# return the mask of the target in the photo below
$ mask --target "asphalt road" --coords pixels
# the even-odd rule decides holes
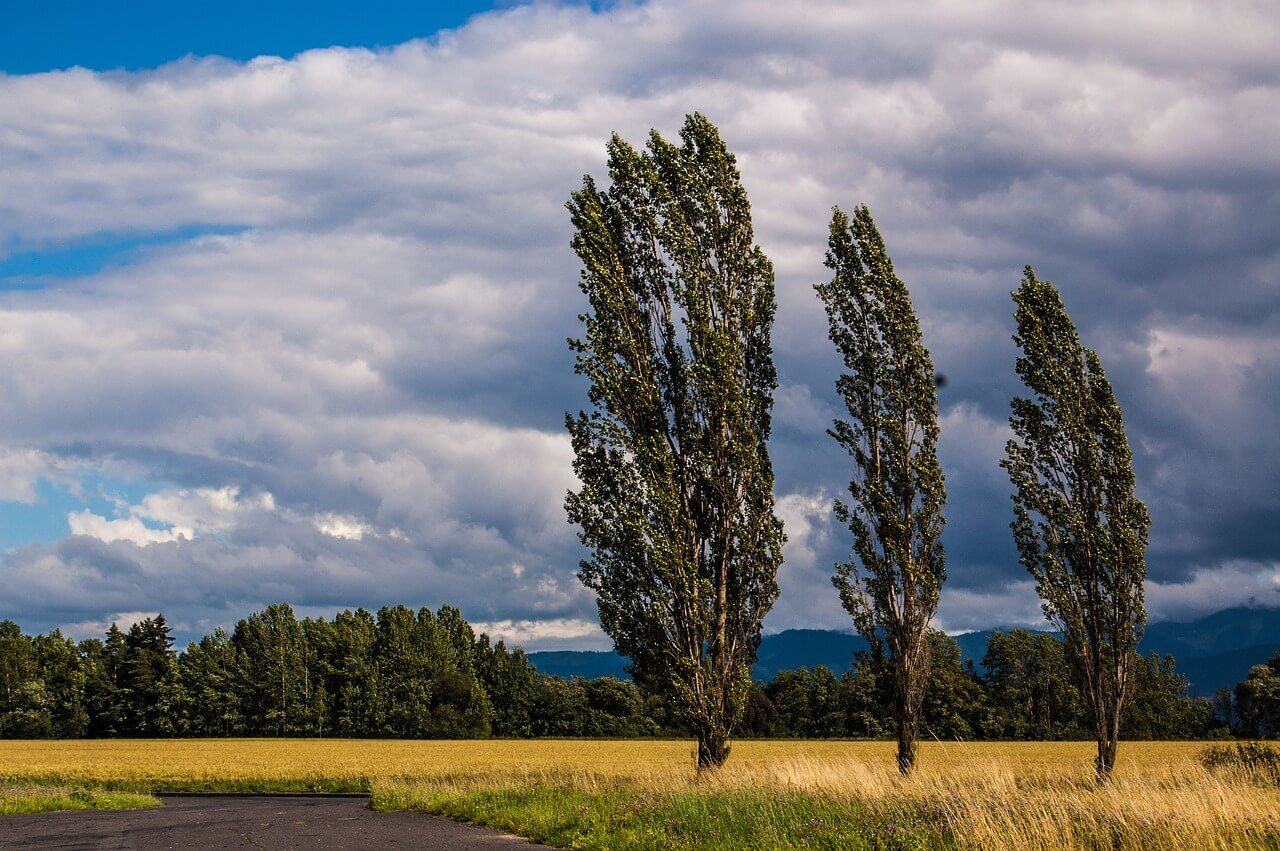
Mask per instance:
[[[166,797],[162,809],[114,812],[65,812],[0,818],[0,849],[135,849],[141,851],[164,849],[376,849],[384,848],[495,851],[518,851],[541,847],[483,828],[414,813],[374,813],[361,798]]]

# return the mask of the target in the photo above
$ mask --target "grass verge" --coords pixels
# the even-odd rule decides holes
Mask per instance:
[[[1280,849],[1280,796],[1275,787],[1238,772],[1210,772],[1199,765],[1137,774],[1101,786],[1091,779],[989,765],[901,778],[891,768],[852,763],[798,761],[766,767],[726,769],[718,775],[688,782],[667,776],[621,779],[600,774],[566,773],[462,775],[415,781],[375,782],[371,806],[379,811],[421,811],[482,824],[560,847],[588,849],[885,849],[980,849],[1013,848],[1041,851],[1071,849],[1225,851]]]
[[[787,793],[757,789],[723,789],[710,792],[657,792],[626,783],[584,790],[567,783],[522,783],[503,787],[467,789],[405,784],[375,787],[371,804],[377,811],[418,811],[481,824],[554,846],[578,849],[670,849],[817,848],[856,851],[908,851],[958,848],[940,812],[896,804],[886,805],[793,792]]]
[[[149,794],[79,787],[25,785],[0,785],[0,816],[24,815],[67,810],[115,810],[146,809],[161,806],[161,801]]]

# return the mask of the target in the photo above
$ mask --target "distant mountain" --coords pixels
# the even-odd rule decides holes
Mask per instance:
[[[1139,650],[1143,653],[1174,654],[1179,671],[1189,679],[1194,694],[1207,696],[1223,685],[1232,685],[1244,678],[1251,667],[1267,660],[1280,649],[1280,608],[1240,607],[1223,610],[1191,622],[1157,622],[1149,624]],[[796,629],[763,636],[754,676],[765,682],[781,671],[823,665],[840,674],[851,666],[855,652],[866,647],[866,641],[856,634],[832,630]],[[564,677],[625,677],[626,659],[611,651],[536,651],[528,654],[532,664],[541,672]],[[956,635],[964,659],[980,664],[993,629]]]
[[[757,662],[752,669],[753,677],[766,682],[780,671],[823,665],[835,672],[841,673],[852,666],[854,653],[868,647],[866,640],[856,634],[826,630],[804,629],[794,629],[763,636]]]
[[[630,678],[624,669],[629,660],[613,651],[537,651],[527,654],[530,661],[537,670],[542,673],[566,678],[579,677],[590,679],[605,677]]]
[[[1209,655],[1261,645],[1270,645],[1273,649],[1280,646],[1280,609],[1256,607],[1236,607],[1222,610],[1194,621],[1184,622],[1163,621],[1149,624],[1141,646],[1144,653],[1154,649],[1161,653],[1173,653],[1177,658]]]

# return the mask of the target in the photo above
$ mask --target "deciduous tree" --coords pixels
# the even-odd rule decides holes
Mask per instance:
[[[936,610],[946,571],[941,537],[946,489],[936,450],[938,436],[936,375],[905,283],[899,278],[868,208],[860,205],[851,220],[837,207],[832,217],[826,265],[835,272],[832,281],[815,286],[826,307],[831,339],[840,353],[846,370],[835,383],[848,413],[828,431],[855,460],[849,501],[836,500],[834,513],[854,533],[852,560],[838,566],[834,582],[860,633],[871,643],[885,642],[893,673],[899,770],[906,775],[914,768],[921,708],[929,678],[928,625]]]
[[[581,564],[580,579],[596,593],[601,623],[642,683],[669,695],[698,736],[698,767],[720,766],[727,757],[729,739],[742,712],[763,618],[775,600],[783,534],[774,510],[773,473],[767,446],[776,376],[770,347],[775,301],[772,265],[754,241],[749,203],[734,159],[711,122],[697,114],[687,117],[677,146],[653,132],[643,153],[615,135],[607,146],[611,187],[602,191],[589,176],[568,203],[575,232],[573,247],[582,261],[581,286],[589,301],[584,338],[570,342],[577,355],[576,371],[590,381],[591,412],[567,417],[581,488],[567,496],[567,511],[592,555]]]
[[[1002,462],[1015,488],[1013,532],[1022,562],[1035,580],[1046,617],[1058,628],[1082,675],[1082,691],[1097,742],[1096,769],[1100,781],[1111,777],[1124,711],[1133,694],[1136,650],[1146,619],[1144,604],[1145,554],[1150,519],[1146,507],[1136,495],[1132,456],[1119,407],[1098,355],[1084,346],[1056,288],[1027,267],[1020,287],[1013,294],[1017,330],[1014,339],[1022,351],[1016,362],[1017,373],[1032,395],[1013,399],[1010,424],[1014,433]]]

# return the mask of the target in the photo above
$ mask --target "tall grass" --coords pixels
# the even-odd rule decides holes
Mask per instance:
[[[582,772],[458,775],[414,783],[386,783],[374,788],[374,807],[387,810],[416,809],[477,821],[557,845],[578,848],[834,848],[1093,849],[1280,849],[1280,793],[1244,775],[1211,771],[1191,761],[1164,768],[1129,769],[1107,786],[1098,786],[1088,765],[1082,770],[1026,769],[999,763],[922,767],[912,779],[902,779],[891,763],[809,758],[764,765],[733,766],[700,780],[674,780],[668,773],[628,778]]]
[[[1280,849],[1280,787],[1247,768],[1201,764],[1202,743],[1123,743],[1114,782],[1101,788],[1094,782],[1091,743],[925,743],[915,777],[903,780],[895,771],[892,742],[753,741],[736,743],[729,764],[717,774],[696,777],[692,743],[679,741],[407,741],[247,739],[0,742],[0,787],[28,784],[136,791],[191,789],[254,791],[313,789],[323,791],[372,790],[374,807],[387,810],[422,810],[483,823],[563,847],[727,849],[736,848],[946,849]]]

